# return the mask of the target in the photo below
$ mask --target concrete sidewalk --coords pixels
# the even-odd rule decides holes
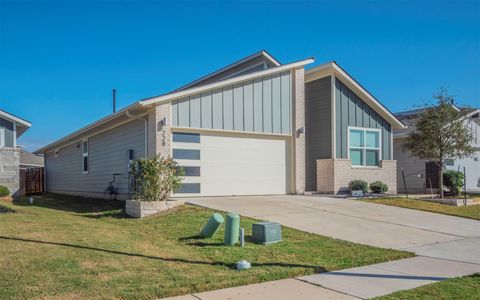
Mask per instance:
[[[230,299],[234,300],[261,299],[300,299],[304,300],[317,299],[365,299],[385,295],[400,290],[409,289],[447,279],[480,272],[480,265],[445,260],[441,259],[424,257],[414,257],[406,259],[332,272],[323,273],[295,278],[236,287],[171,298],[167,299],[186,300],[213,300]]]
[[[230,197],[194,198],[186,200],[193,204],[220,210],[236,212],[249,217],[278,222],[284,225],[305,231],[372,246],[410,251],[416,253],[418,257],[332,272],[323,273],[291,279],[262,283],[184,296],[177,299],[303,299],[339,299],[370,298],[384,295],[400,290],[409,289],[446,279],[480,272],[480,222],[467,219],[409,209],[335,198],[316,196],[287,196]]]

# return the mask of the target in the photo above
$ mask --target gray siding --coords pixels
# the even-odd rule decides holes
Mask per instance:
[[[219,90],[194,96],[172,102],[173,126],[198,128],[273,133],[287,134],[291,132],[291,84],[290,71],[275,75],[263,77],[254,81],[247,81],[240,84],[231,85]]]
[[[89,170],[88,174],[82,174],[82,152],[80,141],[60,149],[58,157],[52,152],[47,153],[45,157],[45,163],[47,178],[47,190],[53,192],[86,195],[91,195],[103,197],[103,192],[106,188],[111,180],[114,173],[118,173],[123,175],[116,177],[116,187],[123,198],[128,197],[128,150],[134,150],[134,158],[144,157],[144,121],[136,120],[91,137],[88,139],[89,143]]]
[[[306,85],[305,92],[306,148],[306,191],[314,191],[317,189],[316,182],[316,159],[332,158],[332,145],[331,122],[332,118],[331,113],[331,77],[329,76],[307,83]]]
[[[397,192],[405,192],[401,171],[403,169],[406,176],[405,180],[407,187],[408,193],[422,193],[426,192],[425,187],[426,189],[425,177],[426,179],[425,169],[425,165],[426,161],[412,156],[408,150],[404,150],[403,147],[405,140],[404,138],[395,138],[394,141],[393,152],[394,158],[397,162]]]
[[[5,146],[8,147],[13,147],[14,145],[14,139],[13,126],[13,122],[0,118],[0,128],[2,128],[4,129],[5,139]]]
[[[337,78],[335,81],[336,105],[336,158],[347,158],[347,142],[348,126],[353,126],[369,128],[377,128],[382,130],[382,159],[391,159],[391,125],[370,107]]]

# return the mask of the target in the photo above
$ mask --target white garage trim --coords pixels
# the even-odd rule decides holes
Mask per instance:
[[[182,166],[200,166],[200,176],[184,177],[183,183],[192,184],[188,187],[195,189],[194,184],[200,183],[200,193],[178,193],[172,196],[177,197],[210,196],[253,195],[287,194],[292,191],[291,179],[292,139],[290,135],[253,134],[221,132],[216,132],[211,130],[199,132],[190,128],[186,129],[173,128],[171,132],[183,132],[200,133],[200,143],[172,142],[172,149],[200,150],[200,159],[185,159],[173,158]]]

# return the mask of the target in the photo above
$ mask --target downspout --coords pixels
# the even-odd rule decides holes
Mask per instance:
[[[145,118],[139,117],[131,114],[130,111],[127,111],[126,114],[127,117],[132,118],[138,120],[143,120],[144,122],[144,140],[145,146],[144,144],[145,152],[145,158],[149,157],[148,156],[148,120]]]

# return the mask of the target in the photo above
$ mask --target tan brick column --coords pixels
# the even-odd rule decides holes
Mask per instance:
[[[158,154],[164,157],[171,157],[171,132],[170,128],[171,122],[171,107],[170,103],[165,103],[156,106],[149,112],[148,117],[148,155],[151,156]],[[165,117],[168,125],[162,125],[162,121]]]
[[[305,133],[299,133],[300,128],[305,128],[305,88],[304,67],[294,70],[294,81],[295,125],[293,130],[295,149],[295,193],[299,194],[303,194],[305,190]]]

